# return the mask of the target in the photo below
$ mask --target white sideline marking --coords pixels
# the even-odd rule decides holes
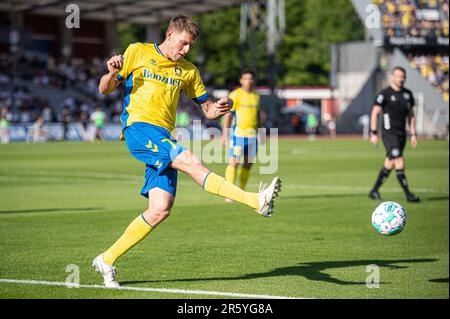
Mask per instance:
[[[251,294],[234,293],[213,291],[192,290],[174,289],[157,288],[141,287],[133,287],[123,286],[115,288],[109,288],[102,285],[89,285],[60,282],[43,281],[29,280],[7,279],[0,279],[0,283],[11,283],[16,284],[35,285],[58,286],[74,288],[87,288],[100,289],[123,290],[132,291],[155,292],[182,294],[202,295],[219,296],[232,297],[243,298],[266,299],[305,299],[294,297]]]

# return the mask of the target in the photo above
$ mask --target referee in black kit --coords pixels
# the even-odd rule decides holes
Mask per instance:
[[[404,87],[406,76],[406,72],[404,68],[400,67],[396,67],[392,70],[391,77],[391,85],[383,90],[377,95],[372,109],[371,118],[371,131],[370,142],[375,145],[378,143],[378,115],[382,113],[382,122],[381,137],[387,152],[383,167],[380,171],[378,177],[374,186],[370,192],[369,197],[377,200],[381,198],[379,191],[380,187],[390,174],[391,170],[395,168],[397,178],[406,196],[407,202],[420,202],[419,198],[410,192],[405,174],[403,151],[407,140],[406,123],[408,123],[412,149],[417,147],[417,140],[415,126],[416,120],[413,108],[415,104],[414,98],[412,92]]]

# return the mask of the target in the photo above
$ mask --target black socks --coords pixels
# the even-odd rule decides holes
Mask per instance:
[[[396,170],[396,175],[399,182],[403,190],[406,195],[410,194],[410,193],[406,176],[405,175],[404,169],[399,169],[401,170]]]
[[[385,182],[389,175],[391,171],[392,170],[386,169],[388,168],[383,167],[380,171],[376,182],[373,188],[373,190],[379,191],[378,190],[384,182]]]

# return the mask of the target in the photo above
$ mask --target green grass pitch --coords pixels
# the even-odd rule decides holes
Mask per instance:
[[[118,280],[123,286],[161,288],[314,298],[449,298],[449,162],[448,141],[422,141],[416,150],[406,148],[407,174],[412,190],[422,198],[421,204],[406,204],[394,173],[380,191],[384,199],[397,201],[405,206],[408,216],[407,227],[401,234],[391,237],[377,235],[370,225],[371,213],[378,203],[369,199],[367,194],[382,164],[384,150],[359,140],[281,140],[279,146],[279,167],[277,175],[283,179],[283,189],[273,216],[268,219],[258,216],[245,206],[238,204],[227,204],[219,197],[208,194],[186,176],[180,174],[177,198],[170,217],[142,242],[117,262]],[[132,219],[145,209],[147,202],[138,194],[143,180],[143,165],[133,159],[122,142],[88,143],[0,144],[0,279],[30,280],[64,282],[70,274],[65,268],[70,264],[79,265],[81,285],[101,284],[101,278],[91,267],[91,260],[115,241]],[[195,298],[211,296],[157,292],[73,288],[0,282],[0,298]],[[369,289],[366,285],[367,265],[379,265],[380,287]],[[260,180],[269,181],[272,176],[258,176],[256,167],[249,181],[249,188],[256,190]],[[212,164],[210,168],[223,175],[226,164]]]

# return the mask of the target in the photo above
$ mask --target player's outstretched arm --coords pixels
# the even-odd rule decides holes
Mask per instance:
[[[414,148],[418,147],[417,146],[416,124],[416,118],[415,113],[413,109],[411,109],[411,110],[408,117],[408,125],[410,130],[411,140],[411,146]]]
[[[233,101],[229,98],[221,98],[221,99],[215,102],[214,102],[210,99],[201,104],[201,106],[204,116],[208,119],[212,120],[220,118],[220,117],[229,112],[233,104]]]
[[[120,55],[113,56],[107,61],[108,73],[102,76],[99,85],[99,92],[105,95],[109,94],[121,83],[117,79],[117,75],[118,75],[123,66],[123,57],[124,56]]]
[[[382,108],[378,105],[374,105],[372,108],[370,123],[370,132],[371,130],[370,138],[370,142],[375,145],[378,143],[378,134],[376,133],[378,125],[378,115],[382,112]]]

